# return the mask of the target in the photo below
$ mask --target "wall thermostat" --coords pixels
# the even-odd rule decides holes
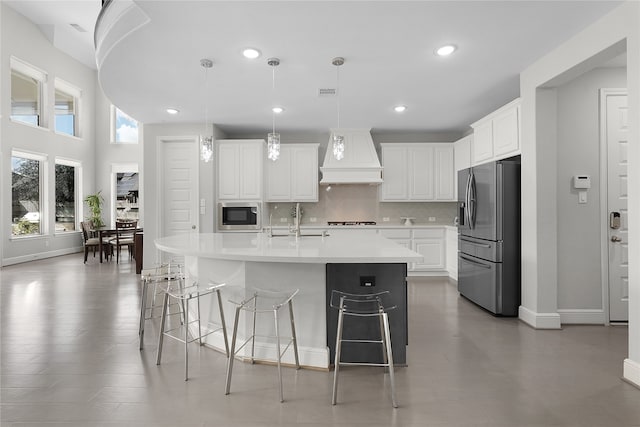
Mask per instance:
[[[591,186],[591,179],[589,175],[575,175],[573,178],[573,184],[575,189],[589,189]]]

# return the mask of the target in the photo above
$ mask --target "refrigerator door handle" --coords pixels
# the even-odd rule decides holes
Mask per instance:
[[[470,198],[469,200],[470,192],[470,185],[472,172],[470,169],[470,172],[468,176],[467,175],[467,180],[465,192],[465,202],[464,209],[467,226],[471,229],[473,228],[471,223],[470,214]]]
[[[463,259],[468,262],[478,266],[482,268],[489,269],[493,268],[492,267],[492,266],[475,260],[475,259],[468,257],[462,254],[460,254],[460,258]]]
[[[479,243],[475,241],[467,239],[463,237],[460,237],[460,240],[471,244],[475,246],[479,246],[485,248],[491,248],[491,245],[489,244],[483,243]]]
[[[469,216],[468,214],[469,220],[469,225],[471,229],[475,229],[476,217],[476,188],[475,177],[472,172],[469,179],[469,188],[468,195],[469,201],[468,205]]]

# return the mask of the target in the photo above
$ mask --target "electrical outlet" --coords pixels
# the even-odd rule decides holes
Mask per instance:
[[[50,243],[49,240],[45,240],[45,247],[49,247]]]
[[[436,221],[436,217],[428,217],[428,221],[430,222],[434,222]]]
[[[313,223],[317,222],[317,218],[315,217],[310,217],[309,220],[312,224]]]
[[[286,217],[283,218],[282,216],[280,219],[281,224],[282,223],[287,223],[288,221]]]
[[[389,222],[390,218],[388,217],[383,217],[383,222]]]

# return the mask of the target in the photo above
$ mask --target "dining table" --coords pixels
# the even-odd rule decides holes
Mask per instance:
[[[119,229],[119,230],[114,227],[109,227],[105,226],[103,227],[94,227],[91,232],[97,233],[99,240],[99,262],[103,264],[103,246],[105,238],[111,236],[115,236],[119,232],[123,233],[125,232],[129,234],[133,233],[134,234],[143,232],[143,227],[138,227],[134,229]]]

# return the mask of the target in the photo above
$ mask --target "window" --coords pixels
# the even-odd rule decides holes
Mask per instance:
[[[44,228],[41,219],[44,218],[43,212],[42,183],[46,165],[44,161],[45,157],[38,155],[27,153],[13,152],[11,164],[12,166],[12,236],[19,236],[38,235],[43,234]]]
[[[39,70],[11,56],[11,112],[10,116],[13,121],[24,123],[37,126],[44,126],[42,106],[43,104],[43,87],[46,80],[46,74]]]
[[[139,186],[139,176],[137,172],[118,172],[116,175],[116,219],[139,219],[138,208]]]
[[[112,133],[112,142],[120,144],[138,144],[139,130],[138,122],[134,119],[113,105],[111,111]]]
[[[79,136],[78,125],[78,104],[81,93],[79,89],[70,84],[56,78],[55,83],[55,102],[54,106],[55,120],[55,132],[75,136]]]
[[[59,159],[56,159],[55,170],[55,232],[65,232],[77,230],[78,207],[76,201],[78,194],[81,194],[78,187],[79,181],[79,172],[80,168],[78,163]]]

